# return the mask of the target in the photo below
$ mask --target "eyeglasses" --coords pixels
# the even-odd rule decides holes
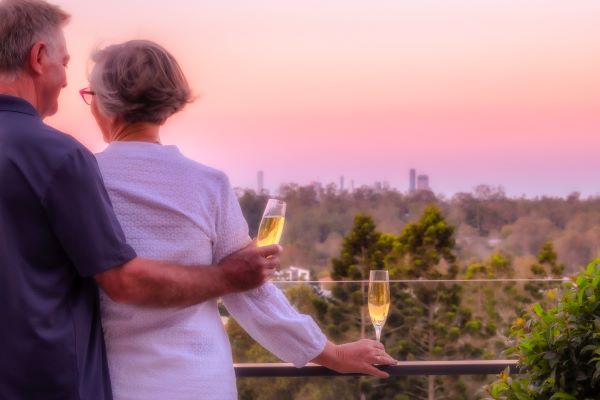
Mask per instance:
[[[84,88],[79,91],[79,93],[83,100],[87,105],[91,105],[92,100],[92,96],[96,95],[94,94],[96,93],[88,88]]]

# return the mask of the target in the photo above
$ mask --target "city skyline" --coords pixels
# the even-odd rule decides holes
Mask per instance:
[[[94,48],[130,39],[146,38],[161,43],[177,57],[198,99],[163,127],[163,143],[177,145],[190,158],[227,172],[233,186],[254,188],[259,169],[265,171],[265,187],[273,192],[281,183],[338,182],[342,174],[357,187],[383,180],[402,190],[407,187],[406,171],[414,167],[435,177],[434,192],[449,195],[471,191],[480,183],[503,187],[509,196],[566,196],[575,190],[586,196],[600,194],[595,172],[600,170],[596,149],[600,147],[600,52],[600,2],[589,0],[569,3],[557,0],[507,1],[427,0],[420,2],[337,0],[329,2],[256,0],[250,3],[239,0],[187,2],[172,0],[166,8],[163,2],[138,0],[93,2],[54,0],[74,17],[65,31],[72,59],[68,70],[69,86],[61,93],[59,113],[47,121],[70,133],[95,152],[104,148],[97,126],[76,92],[87,84],[88,57]]]
[[[365,187],[370,188],[376,191],[389,190],[407,194],[413,194],[422,191],[429,191],[436,195],[448,196],[447,194],[439,192],[430,186],[429,181],[429,175],[423,174],[415,175],[415,179],[414,186],[412,186],[410,173],[416,169],[410,169],[406,187],[398,187],[391,185],[387,180],[377,180],[360,185],[355,187],[354,180],[350,180],[351,184],[349,186],[345,185],[346,176],[340,176],[338,183],[331,181],[327,182],[317,181],[311,181],[307,183],[290,182],[283,182],[276,185],[272,185],[272,190],[264,186],[264,171],[258,171],[256,186],[235,186],[236,190],[254,190],[257,193],[265,193],[269,195],[278,195],[281,188],[285,185],[292,184],[307,187],[314,187],[318,192],[327,188],[327,186],[332,185],[337,189],[338,193],[343,192],[351,193],[358,189]],[[476,194],[481,187],[486,187],[490,189],[495,193],[503,193],[508,198],[526,198],[537,199],[545,197],[563,198],[567,198],[576,194],[582,199],[600,197],[600,195],[582,195],[582,193],[577,191],[570,192],[563,196],[541,195],[528,196],[524,194],[518,196],[507,194],[505,188],[500,185],[493,185],[482,183],[468,190],[454,193],[450,196],[461,193],[469,193]],[[420,177],[422,182],[418,183]],[[241,191],[237,195],[241,195]]]

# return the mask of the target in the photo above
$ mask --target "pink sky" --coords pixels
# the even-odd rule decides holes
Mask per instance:
[[[383,181],[406,191],[409,167],[428,174],[434,191],[448,195],[469,190],[481,183],[504,186],[509,195],[565,195],[576,190],[586,195],[599,195],[600,154],[600,2],[593,0],[564,1],[560,0],[468,0],[371,1],[344,0],[160,1],[139,0],[90,2],[65,0],[54,1],[74,16],[66,32],[72,59],[68,72],[70,84],[61,97],[61,110],[49,122],[71,133],[96,152],[105,147],[89,112],[76,91],[86,85],[87,57],[95,47],[135,38],[153,39],[168,48],[180,62],[199,98],[163,127],[163,142],[178,145],[189,157],[227,172],[234,186],[256,187],[256,172],[264,169],[267,188],[275,189],[283,182],[338,182],[340,174],[357,185]]]

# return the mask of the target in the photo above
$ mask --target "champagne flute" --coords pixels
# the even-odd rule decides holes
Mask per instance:
[[[279,243],[282,233],[285,219],[286,203],[283,201],[276,199],[269,199],[265,208],[259,228],[257,239],[257,246],[260,247]]]
[[[368,301],[368,306],[370,317],[375,329],[377,341],[380,341],[381,331],[385,323],[389,311],[390,301],[390,297],[389,278],[387,270],[371,270],[369,278]]]

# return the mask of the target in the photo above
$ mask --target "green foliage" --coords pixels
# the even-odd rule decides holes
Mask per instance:
[[[477,262],[469,265],[465,272],[465,279],[473,279],[479,276],[483,278],[489,277],[492,272],[487,266],[482,263]]]
[[[488,336],[492,336],[496,334],[497,332],[497,324],[492,321],[489,321],[486,325],[485,329]]]
[[[568,283],[557,306],[544,308],[539,304],[535,304],[526,320],[517,320],[512,333],[518,344],[510,350],[518,357],[523,375],[512,378],[505,371],[500,378],[486,389],[491,397],[498,400],[522,400],[567,399],[580,400],[597,399],[600,392],[600,259],[588,264],[587,269],[572,282]]]
[[[377,231],[373,218],[365,214],[359,214],[355,217],[353,227],[344,238],[340,255],[332,260],[333,278],[337,280],[367,280],[369,269],[389,269],[391,279],[402,279],[435,278],[450,279],[457,275],[454,229],[445,219],[437,207],[425,207],[421,219],[406,225],[400,235],[384,234]],[[460,285],[435,283],[426,285],[407,286],[402,284],[391,284],[392,304],[382,338],[391,354],[400,359],[414,359],[427,360],[454,357],[460,350],[457,344],[460,338],[467,333],[465,325],[470,318],[470,309],[460,308],[462,292]],[[334,284],[331,299],[314,301],[318,319],[330,337],[336,340],[356,340],[366,329],[373,332],[365,311],[366,297],[366,285],[357,283]],[[422,398],[427,395],[430,385],[422,379],[392,379],[371,384],[369,380],[362,382],[361,391],[370,399],[396,398],[400,393],[411,393],[411,398]],[[463,389],[457,377],[436,378],[432,377],[434,394],[458,399],[462,397]],[[477,321],[477,331],[483,331],[482,321]]]
[[[483,326],[481,320],[477,319],[473,320],[469,320],[465,326],[465,330],[471,334],[476,334],[480,332]]]
[[[457,344],[460,338],[467,333],[465,314],[469,314],[470,310],[461,310],[462,289],[459,285],[438,283],[430,283],[421,285],[393,285],[391,289],[393,302],[389,324],[394,329],[384,329],[385,341],[390,351],[394,350],[396,358],[423,360],[445,359],[455,357],[459,350]],[[434,206],[429,206],[424,209],[420,218],[413,223],[407,224],[398,237],[390,255],[386,258],[385,263],[394,279],[451,279],[456,276],[458,269],[456,265],[454,227],[447,223],[440,209]],[[372,399],[387,398],[385,393],[412,393],[411,398],[427,398],[431,396],[459,399],[463,395],[458,377],[427,377],[431,382],[421,379],[387,381],[374,389],[370,395]]]
[[[531,272],[535,275],[538,276],[542,276],[544,275],[546,271],[544,267],[541,265],[537,263],[533,264],[532,264],[531,268]]]
[[[495,252],[490,256],[489,263],[490,269],[491,271],[489,277],[492,278],[509,278],[513,277],[514,273],[512,266],[512,261],[510,256],[501,252]]]
[[[288,218],[283,238],[284,252],[281,263],[315,267],[321,276],[334,270],[333,277],[343,280],[364,280],[372,268],[389,269],[391,279],[441,279],[466,278],[474,281],[459,285],[420,282],[392,285],[392,304],[382,338],[389,352],[399,359],[413,360],[477,358],[497,358],[504,349],[510,323],[526,313],[523,306],[537,300],[545,308],[545,304],[555,304],[546,290],[556,283],[501,283],[489,285],[476,280],[494,278],[529,277],[533,257],[540,277],[562,276],[565,261],[571,271],[596,250],[600,234],[598,226],[600,198],[571,202],[560,199],[509,199],[493,188],[480,187],[474,195],[460,194],[449,200],[436,199],[431,193],[411,195],[362,187],[352,193],[340,192],[329,186],[325,189],[287,185],[279,194],[288,203]],[[265,386],[261,380],[240,380],[240,398],[257,399],[294,398],[329,398],[327,382],[346,390],[338,398],[356,398],[360,386],[368,399],[427,399],[428,382],[426,376],[385,380],[360,380],[324,379],[322,387],[310,384],[315,380],[274,380]],[[373,332],[367,315],[361,313],[364,309],[366,288],[358,282],[332,286],[332,298],[312,293],[291,294],[294,304],[314,315],[322,328],[335,341],[357,340],[361,335],[361,325],[365,327],[365,336],[371,336]],[[435,377],[433,381],[435,399],[475,398],[476,387],[481,387],[481,377]],[[274,357],[232,328],[232,346],[237,361],[275,361]],[[245,192],[240,201],[244,210],[257,225],[266,198]],[[563,240],[561,231],[583,233],[575,239]]]
[[[408,278],[419,278],[438,279],[442,276],[442,272],[435,268],[443,258],[449,264],[448,277],[454,277],[458,271],[456,267],[454,227],[448,224],[437,207],[431,206],[425,209],[421,218],[415,223],[406,225],[399,238],[399,253],[409,257],[409,262],[404,264],[406,268],[403,274]]]
[[[381,269],[383,266],[383,252],[382,245],[385,243],[380,243],[381,235],[376,229],[372,217],[365,214],[357,214],[354,219],[354,224],[351,230],[343,241],[341,254],[339,258],[334,258],[332,262],[333,269],[332,274],[332,278],[336,280],[347,278],[358,280],[368,279],[368,271],[371,269]]]
[[[557,255],[555,251],[551,242],[546,242],[543,246],[538,255],[538,261],[542,264],[552,264],[556,263],[557,259]]]
[[[372,217],[365,214],[359,214],[355,216],[352,228],[343,240],[341,254],[332,260],[332,278],[336,280],[348,280],[367,281],[369,276],[369,269],[384,269],[386,257],[396,245],[396,238],[391,235],[384,235],[377,231]],[[364,283],[350,284],[335,284],[332,289],[333,298],[328,302],[323,302],[318,305],[318,318],[326,328],[326,332],[332,339],[342,341],[353,340],[364,335],[367,325],[370,327],[365,307],[366,301],[366,287]]]
[[[355,214],[369,212],[380,231],[399,235],[407,223],[413,223],[420,217],[427,206],[433,204],[442,211],[452,225],[457,227],[459,246],[456,253],[462,264],[480,261],[490,255],[490,251],[499,250],[510,253],[515,259],[516,276],[525,277],[530,276],[530,262],[519,264],[518,257],[537,256],[544,243],[551,239],[560,261],[554,263],[558,267],[564,262],[568,273],[579,271],[590,258],[596,256],[597,244],[600,239],[600,197],[575,200],[543,197],[538,199],[507,198],[499,187],[479,186],[471,193],[459,193],[450,199],[436,198],[430,191],[408,195],[395,190],[377,190],[366,186],[358,188],[352,192],[336,190],[334,186],[328,185],[323,188],[290,184],[282,187],[277,195],[288,203],[288,216],[282,242],[286,250],[281,258],[284,265],[296,265],[315,267],[318,273],[328,272],[332,258],[340,254],[341,239],[351,228]],[[247,190],[240,192],[240,203],[250,228],[250,233],[254,237],[268,194]],[[563,276],[559,270],[553,270],[551,274]],[[496,240],[493,245],[488,240]]]
[[[544,275],[549,276],[559,277],[563,273],[565,268],[564,264],[558,263],[558,256],[551,241],[543,244],[543,245],[537,257],[538,263],[531,266],[531,270],[535,275],[542,276]]]

